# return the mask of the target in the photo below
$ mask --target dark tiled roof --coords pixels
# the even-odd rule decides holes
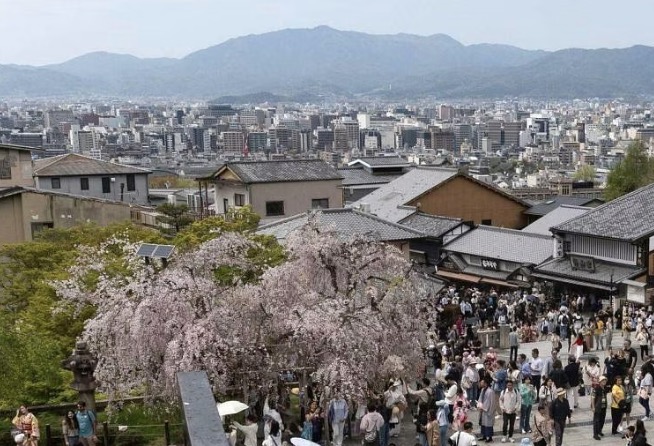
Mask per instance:
[[[420,213],[415,213],[398,222],[401,224],[432,237],[437,238],[451,230],[462,224],[463,220],[455,218],[436,216]]]
[[[573,233],[606,238],[624,240],[632,242],[654,234],[654,184],[651,184],[591,210],[583,215],[551,228],[554,232]]]
[[[335,168],[323,161],[319,160],[283,160],[280,161],[229,162],[225,164],[224,168],[228,168],[234,172],[244,183],[262,183],[285,182],[315,181],[336,180],[343,178]],[[214,176],[221,172],[220,169]]]
[[[596,200],[595,198],[591,198],[567,196],[557,196],[551,198],[551,199],[534,204],[532,207],[525,211],[525,214],[542,216],[547,214],[557,208],[563,205],[584,206]]]
[[[596,259],[594,260],[595,272],[586,271],[578,269],[573,270],[569,257],[553,259],[538,266],[534,271],[536,273],[543,273],[549,276],[556,277],[560,276],[573,279],[584,280],[600,283],[607,285],[611,285],[611,275],[613,275],[613,283],[616,284],[623,280],[634,276],[644,271],[642,267],[628,265],[604,262]]]
[[[33,152],[31,151],[41,152],[44,150],[40,148],[34,148],[34,147],[18,145],[14,144],[0,143],[0,149],[12,150],[21,151],[26,151]]]
[[[271,235],[281,240],[287,238],[290,233],[302,227],[308,223],[310,217],[313,216],[319,225],[333,229],[343,236],[362,235],[368,236],[376,240],[385,241],[405,240],[423,238],[424,234],[391,222],[383,220],[375,216],[349,208],[343,209],[327,209],[301,214],[260,227],[257,232],[260,234]]]
[[[391,175],[387,174],[383,175],[376,175],[368,171],[361,168],[341,168],[337,170],[343,176],[343,186],[349,186],[373,184],[385,184],[390,182],[402,175],[402,173],[395,175]]]
[[[78,154],[67,154],[49,158],[39,159],[34,162],[34,175],[38,177],[56,177],[86,175],[109,175],[132,174],[150,174],[148,170],[120,164],[99,160]]]
[[[553,241],[550,236],[526,233],[517,230],[485,226],[479,226],[457,238],[443,247],[445,251],[503,260],[512,262],[537,265],[551,257],[553,250]]]

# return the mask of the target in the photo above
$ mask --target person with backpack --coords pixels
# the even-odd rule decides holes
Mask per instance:
[[[380,432],[383,428],[385,423],[384,418],[377,411],[377,406],[374,401],[370,401],[367,405],[367,413],[361,418],[360,428],[363,438],[363,444],[366,446],[380,446]]]
[[[97,429],[97,419],[95,414],[93,411],[87,410],[86,402],[80,400],[77,405],[78,410],[75,414],[79,428],[78,430],[79,434],[79,441],[82,446],[95,446],[98,440],[96,435]]]
[[[499,405],[501,409],[503,418],[503,426],[502,430],[503,436],[501,442],[507,442],[507,426],[508,428],[508,439],[512,444],[514,441],[513,437],[515,422],[518,410],[521,408],[521,395],[514,386],[514,382],[510,380],[506,383],[506,388],[500,394],[499,401]]]

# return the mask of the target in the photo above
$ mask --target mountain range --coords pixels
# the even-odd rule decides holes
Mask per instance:
[[[242,95],[249,97],[307,98],[325,95],[374,97],[392,99],[430,97],[455,99],[517,97],[550,98],[630,97],[651,95],[654,91],[654,48],[642,46],[619,49],[567,49],[553,52],[529,50],[507,45],[485,44],[464,45],[445,34],[422,36],[408,34],[374,35],[321,26],[313,29],[290,29],[235,38],[177,59],[167,58],[144,58],[104,52],[89,53],[62,63],[38,67],[0,64],[0,95],[7,97],[125,97],[212,98],[227,94],[236,101]]]

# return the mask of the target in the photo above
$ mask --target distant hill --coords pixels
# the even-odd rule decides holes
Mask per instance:
[[[241,37],[192,53],[181,59],[143,59],[132,56],[100,52],[86,54],[63,63],[41,67],[0,66],[0,95],[18,97],[81,95],[136,97],[145,96],[211,98],[233,96],[244,103],[254,103],[259,96],[270,102],[303,99],[314,100],[324,95],[368,95],[409,98],[427,95],[450,98],[523,96],[557,98],[650,95],[654,89],[654,48],[642,46],[620,49],[579,50],[573,49],[551,52],[526,50],[506,45],[480,44],[466,46],[446,35],[419,36],[407,34],[377,35],[337,30],[322,26],[311,29],[292,29]],[[260,92],[270,92],[269,100]]]

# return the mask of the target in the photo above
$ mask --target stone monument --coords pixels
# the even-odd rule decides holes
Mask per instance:
[[[96,358],[92,355],[87,346],[86,342],[81,341],[76,343],[75,349],[70,357],[62,361],[62,367],[73,372],[74,378],[71,388],[78,391],[80,401],[86,402],[87,409],[95,411],[95,391],[99,384],[94,377],[94,373],[97,363]]]

